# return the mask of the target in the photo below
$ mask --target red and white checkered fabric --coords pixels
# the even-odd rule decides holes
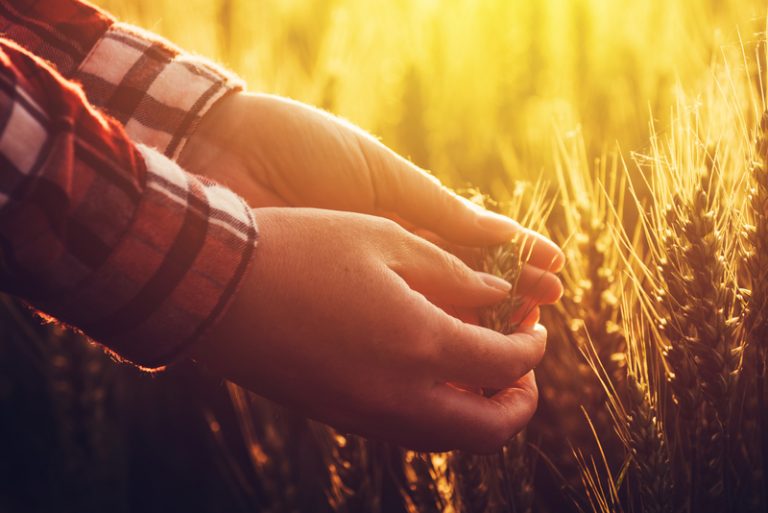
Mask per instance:
[[[177,158],[200,120],[216,102],[227,94],[243,89],[243,83],[238,77],[203,58],[185,53],[165,39],[137,27],[115,21],[109,14],[79,0],[0,0],[0,34],[48,61],[65,77],[80,82],[90,103],[120,121],[133,140],[155,148],[172,158]]]
[[[33,307],[81,329],[125,358],[151,369],[170,363],[219,319],[246,273],[258,235],[249,206],[232,191],[184,171],[154,147],[171,156],[178,153],[197,122],[209,106],[233,88],[234,79],[136,31],[82,2],[42,0],[28,2],[0,0],[1,32],[27,47],[0,38],[0,289],[26,299]],[[79,85],[65,79],[51,64],[87,87],[85,94]],[[28,51],[38,51],[47,62]]]

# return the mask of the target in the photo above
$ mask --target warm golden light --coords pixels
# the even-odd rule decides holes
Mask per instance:
[[[534,179],[543,171],[549,177],[554,136],[581,126],[590,154],[617,143],[630,150],[647,144],[649,114],[664,116],[674,100],[674,86],[679,82],[687,89],[697,87],[722,46],[738,45],[738,31],[747,40],[763,27],[764,3],[753,0],[697,1],[526,0],[478,2],[474,0],[427,0],[380,2],[369,0],[216,0],[134,2],[123,0],[98,0],[100,4],[127,20],[164,34],[179,45],[219,60],[246,78],[252,90],[281,94],[327,108],[374,132],[388,144],[459,187],[471,182],[500,196],[510,187],[510,176]]]

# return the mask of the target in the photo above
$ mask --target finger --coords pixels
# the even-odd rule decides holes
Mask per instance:
[[[437,335],[437,346],[433,367],[438,379],[461,383],[466,385],[500,389],[510,386],[537,365],[544,355],[546,344],[546,329],[539,324],[506,336],[490,329],[461,322],[440,312],[446,319],[442,324],[444,328]]]
[[[457,195],[441,184],[439,180],[366,134],[360,133],[360,147],[371,169],[371,177],[376,195],[376,203],[381,215],[393,213],[421,228],[432,231],[451,242],[471,246],[486,246],[504,243],[521,234],[536,242],[532,257],[546,262],[548,267],[556,268],[564,262],[564,256],[561,250],[550,240],[529,230],[525,230],[517,223],[508,217],[488,211],[464,198]]]
[[[531,323],[530,320],[534,317],[538,317],[539,309],[538,304],[535,300],[528,298],[520,298],[521,303],[517,309],[512,314],[509,320],[512,326],[516,326],[520,329],[527,327],[531,327],[537,323],[538,319]]]
[[[471,268],[476,269],[480,266],[481,249],[476,247],[464,246],[452,243],[429,230],[419,228],[411,229],[414,234],[434,244],[440,248],[450,253],[455,255]]]
[[[537,306],[535,306],[529,310],[526,316],[519,325],[520,329],[525,329],[530,328],[534,326],[539,322],[540,318],[540,308]]]
[[[550,272],[559,272],[564,267],[565,261],[565,256],[561,249],[553,242],[549,239],[536,231],[520,226],[519,231],[519,239],[522,243],[522,260],[528,264]]]
[[[530,264],[523,264],[518,280],[515,292],[533,298],[541,304],[551,304],[559,300],[563,293],[563,286],[561,281],[554,273],[546,271]],[[469,266],[475,268],[479,265],[480,255],[480,249],[452,244],[430,231],[417,229],[413,233],[434,244],[444,250],[456,256]]]
[[[528,328],[532,327],[539,322],[540,316],[540,310],[539,303],[529,298],[522,298],[522,305],[512,315],[509,321],[512,325],[517,325],[521,328]],[[446,305],[436,304],[446,313],[466,323],[476,325],[480,325],[480,309],[471,307],[459,307],[451,305]]]
[[[551,304],[557,301],[562,297],[563,291],[563,285],[559,278],[554,274],[528,264],[524,264],[520,271],[515,294],[527,296],[541,304]]]
[[[538,392],[533,373],[529,372],[511,387],[501,390],[489,398],[448,384],[440,384],[435,386],[428,400],[424,402],[419,414],[426,424],[425,428],[431,428],[431,436],[416,447],[421,450],[440,451],[455,449],[476,453],[493,453],[503,446],[529,422],[536,410],[538,399]]]
[[[517,329],[531,328],[539,322],[541,314],[541,309],[536,302],[527,298],[523,298],[523,304],[512,316],[509,321],[511,325],[519,327]],[[469,307],[460,307],[441,305],[437,305],[448,314],[466,323],[480,326],[480,309]]]
[[[455,256],[442,250],[436,246],[413,235],[407,235],[403,246],[398,249],[389,262],[389,268],[396,272],[408,285],[411,289],[422,294],[437,303],[458,306],[484,306],[496,303],[507,297],[511,289],[511,284],[502,279],[487,273],[474,271]]]
[[[565,263],[560,250],[553,252],[542,246],[541,235],[534,231],[521,228],[520,240],[524,242],[521,251],[521,256],[526,265],[537,269],[539,273],[546,271],[553,275],[544,281],[551,283],[554,276],[552,273],[560,271]],[[480,249],[476,247],[464,246],[450,242],[429,230],[419,228],[415,228],[401,220],[397,220],[402,226],[410,226],[409,230],[420,237],[455,255],[472,268],[478,268],[481,264],[482,254]],[[534,273],[534,269],[529,269],[528,273]],[[548,300],[543,302],[548,303],[552,301]]]

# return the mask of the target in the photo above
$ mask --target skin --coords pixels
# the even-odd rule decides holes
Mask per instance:
[[[435,179],[358,128],[324,112],[293,101],[266,95],[235,94],[220,102],[202,122],[179,160],[188,171],[211,177],[239,192],[251,203],[261,236],[246,278],[223,319],[193,350],[191,356],[216,372],[253,391],[341,429],[423,450],[461,449],[476,452],[493,452],[525,425],[536,410],[537,391],[532,369],[542,359],[547,331],[537,323],[537,305],[557,301],[563,288],[555,274],[564,264],[563,254],[552,242],[505,217],[487,212],[452,194]],[[509,283],[469,268],[478,247],[501,243],[521,233],[532,250],[518,286],[534,308],[520,332],[507,336],[475,325],[479,309],[500,301],[509,293]],[[482,388],[500,390],[490,398],[476,392]]]

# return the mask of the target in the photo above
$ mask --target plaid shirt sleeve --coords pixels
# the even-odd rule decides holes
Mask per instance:
[[[0,30],[3,37],[13,40],[34,54],[47,60],[65,77],[81,83],[89,102],[121,122],[133,140],[157,149],[172,159],[176,159],[202,117],[220,99],[229,93],[244,88],[241,80],[203,58],[186,54],[164,39],[133,26],[115,21],[110,15],[85,2],[78,0],[0,0]]]
[[[190,344],[199,339],[222,314],[243,277],[258,237],[254,220],[245,202],[229,190],[187,173],[161,153],[131,141],[120,124],[89,106],[79,86],[67,81],[43,61],[10,41],[0,39],[0,289],[20,297],[41,311],[78,328],[124,358],[146,368],[156,368],[171,362]]]

